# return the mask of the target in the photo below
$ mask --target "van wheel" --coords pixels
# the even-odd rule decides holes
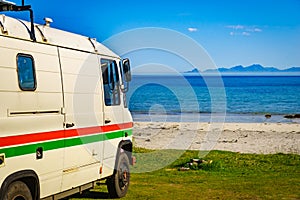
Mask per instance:
[[[4,200],[32,200],[32,196],[30,191],[28,187],[24,182],[20,181],[16,181],[12,183],[11,183],[8,188],[7,193],[5,195]]]
[[[130,176],[129,161],[127,156],[125,153],[121,153],[119,157],[117,165],[113,175],[107,179],[106,184],[107,182],[107,187],[109,194],[111,198],[120,198],[125,196],[127,192],[129,186],[130,180]]]

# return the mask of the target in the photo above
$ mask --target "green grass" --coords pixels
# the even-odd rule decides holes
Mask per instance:
[[[212,160],[212,163],[202,166],[200,170],[178,171],[180,167],[185,165],[190,159],[199,157],[199,151],[190,151],[182,152],[173,150],[157,151],[150,151],[143,149],[135,149],[136,153],[145,153],[143,154],[137,154],[138,159],[138,163],[131,171],[138,171],[149,170],[160,167],[163,160],[170,165],[156,171],[141,173],[133,173],[131,176],[131,183],[127,196],[122,200],[143,199],[141,200],[154,199],[168,199],[172,200],[191,199],[291,199],[300,199],[300,155],[286,154],[261,155],[251,154],[244,154],[220,151],[212,151],[204,157],[205,160]],[[108,197],[106,187],[103,185],[83,195],[72,198],[73,200],[94,199],[104,199]],[[177,155],[181,155],[178,159],[174,160]]]

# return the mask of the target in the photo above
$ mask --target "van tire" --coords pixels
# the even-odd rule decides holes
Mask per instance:
[[[120,153],[119,156],[116,167],[112,176],[107,179],[106,183],[110,198],[120,198],[125,196],[127,192],[129,186],[130,180],[130,174],[129,161],[128,156],[124,153]]]
[[[32,195],[29,188],[28,187],[24,182],[20,181],[16,181],[12,183],[11,183],[8,188],[7,192],[4,197],[4,200],[33,200]]]

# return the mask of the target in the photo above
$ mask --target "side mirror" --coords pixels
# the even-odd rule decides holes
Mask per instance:
[[[123,66],[123,72],[124,78],[126,82],[130,82],[132,79],[131,73],[131,69],[130,62],[128,58],[127,58],[122,61],[123,63],[122,62]]]

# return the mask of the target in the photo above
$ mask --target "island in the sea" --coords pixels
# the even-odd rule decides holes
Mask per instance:
[[[192,69],[194,70],[184,72],[184,74],[200,74],[198,73],[205,74],[212,74],[219,73],[227,75],[225,74],[244,74],[270,74],[281,75],[279,74],[288,75],[300,75],[300,67],[293,67],[285,69],[280,69],[273,67],[265,67],[259,64],[252,64],[254,65],[247,66],[245,67],[241,65],[236,66],[229,68],[207,69],[209,70],[200,71],[196,68]]]

